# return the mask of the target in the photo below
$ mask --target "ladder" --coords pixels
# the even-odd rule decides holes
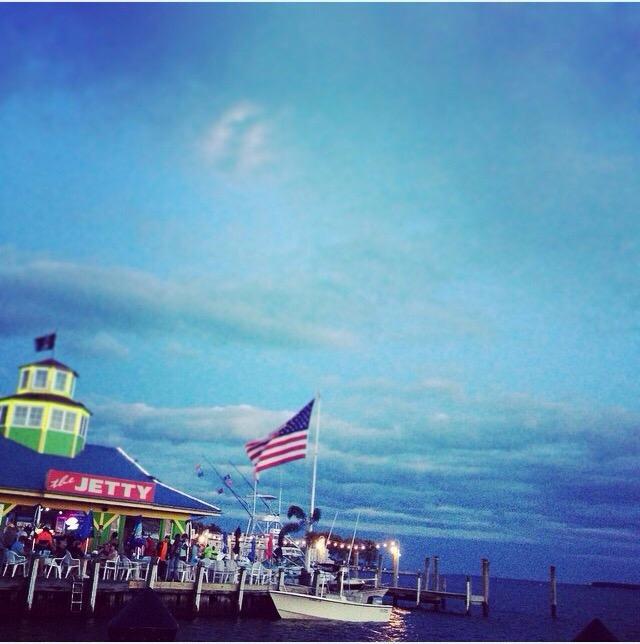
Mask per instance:
[[[72,613],[78,613],[82,611],[83,601],[83,582],[79,581],[73,580],[71,586],[71,600],[70,609]]]

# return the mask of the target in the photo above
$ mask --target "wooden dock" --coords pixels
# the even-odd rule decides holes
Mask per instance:
[[[448,601],[463,601],[466,614],[470,614],[472,605],[481,605],[484,617],[489,615],[489,562],[486,558],[481,560],[482,572],[482,594],[473,594],[471,576],[466,576],[465,592],[455,592],[447,591],[446,578],[440,576],[439,565],[439,557],[433,556],[433,565],[430,557],[426,557],[424,571],[410,572],[400,572],[396,564],[392,570],[381,570],[376,574],[379,580],[382,574],[391,574],[392,584],[388,589],[386,596],[391,597],[395,606],[399,600],[410,602],[413,606],[430,605],[436,610],[444,610]],[[402,577],[415,577],[416,583],[414,587],[398,586],[398,579]],[[433,580],[430,574],[433,569]]]

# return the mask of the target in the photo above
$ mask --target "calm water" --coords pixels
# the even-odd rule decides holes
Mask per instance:
[[[446,613],[435,613],[429,608],[411,609],[395,608],[390,623],[383,625],[347,625],[338,623],[298,622],[277,620],[197,618],[191,621],[181,620],[177,639],[181,641],[485,641],[570,641],[593,617],[599,617],[620,641],[640,641],[640,591],[558,584],[558,619],[549,618],[548,599],[548,584],[540,582],[492,579],[491,592],[491,613],[488,619],[482,618],[480,606],[474,607],[472,616],[468,617],[462,614],[461,602],[451,602]],[[81,620],[68,618],[54,622],[31,622],[19,619],[10,624],[3,620],[0,626],[0,638],[4,641],[106,641],[108,620]],[[463,590],[463,577],[447,576],[450,591]],[[479,580],[474,580],[474,589],[480,589]]]

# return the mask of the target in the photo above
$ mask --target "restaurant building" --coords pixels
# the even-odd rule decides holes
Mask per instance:
[[[85,405],[73,398],[78,375],[74,370],[52,358],[19,366],[17,391],[13,394],[0,399],[0,529],[10,520],[19,525],[48,525],[60,534],[77,523],[79,517],[92,510],[94,525],[94,548],[103,543],[116,531],[121,545],[128,539],[138,519],[142,517],[145,531],[157,537],[185,532],[192,517],[211,517],[220,515],[219,508],[162,482],[147,471],[121,448],[88,443],[87,438],[91,414]]]

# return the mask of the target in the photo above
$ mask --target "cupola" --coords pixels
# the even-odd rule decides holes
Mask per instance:
[[[4,437],[13,440],[41,453],[73,457],[83,449],[86,441],[90,411],[81,403],[73,399],[78,374],[71,368],[54,359],[48,359],[23,365],[19,369],[17,389],[14,395],[0,399],[0,431]]]

